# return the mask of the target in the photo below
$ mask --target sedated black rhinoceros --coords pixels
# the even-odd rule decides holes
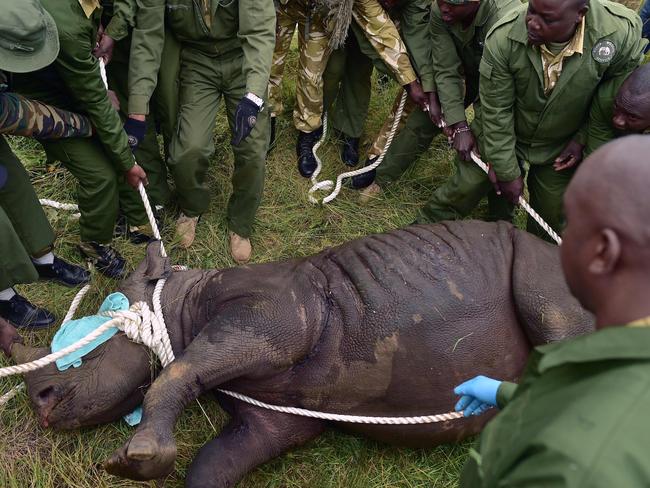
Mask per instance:
[[[506,223],[467,221],[412,227],[362,238],[307,258],[221,270],[192,270],[171,274],[164,289],[162,303],[176,358],[152,383],[148,350],[119,334],[87,356],[81,368],[58,372],[53,366],[25,375],[29,394],[44,426],[68,429],[116,420],[144,400],[144,417],[131,439],[104,464],[108,472],[135,479],[155,479],[173,471],[176,454],[173,428],[184,407],[203,393],[223,387],[268,403],[334,413],[374,416],[416,416],[449,412],[454,404],[453,386],[479,373],[510,380],[518,377],[532,346],[592,331],[592,317],[572,298],[562,277],[558,249]],[[231,487],[254,467],[316,437],[332,424],[324,421],[268,411],[218,394],[218,399],[232,418],[219,436],[200,449],[185,479],[188,487]],[[335,425],[340,428],[399,445],[428,446],[458,440],[479,431],[490,415],[417,426]],[[167,261],[157,257],[158,248],[153,243],[144,262],[120,287],[131,301],[150,300],[156,279],[170,272]],[[20,363],[48,353],[19,344],[15,330],[7,325],[0,329],[0,345]]]

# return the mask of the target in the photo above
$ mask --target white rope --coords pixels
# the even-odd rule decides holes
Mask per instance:
[[[561,245],[562,239],[552,228],[530,205],[523,196],[519,196],[518,203],[538,224],[558,245]],[[471,155],[472,160],[487,174],[489,173],[489,166],[479,158],[477,154],[472,150]]]
[[[237,399],[258,407],[273,411],[295,415],[339,422],[367,424],[388,425],[404,425],[427,424],[448,421],[463,418],[463,412],[452,412],[441,414],[426,416],[402,417],[385,417],[363,416],[334,414],[308,410],[300,408],[290,407],[282,407],[273,405],[258,401],[241,394],[226,390],[217,390],[223,393]]]
[[[48,199],[39,199],[39,203],[43,206],[48,206],[57,209],[69,211],[78,211],[78,205],[74,204],[70,204],[62,203],[52,200]]]
[[[314,204],[320,203],[313,195],[316,191],[323,190],[330,190],[334,185],[334,190],[327,196],[323,199],[321,203],[326,204],[335,199],[341,191],[343,180],[349,178],[367,173],[377,168],[383,161],[391,145],[397,131],[404,109],[408,96],[407,92],[403,91],[402,95],[393,123],[382,152],[373,164],[353,171],[343,173],[338,176],[336,182],[336,186],[332,180],[326,180],[319,182],[315,182],[314,178],[320,171],[321,164],[316,152],[320,145],[324,139],[324,134],[314,148],[314,155],[318,164],[317,170],[312,177],[314,184],[310,189],[308,193],[309,201]],[[324,122],[324,129],[323,133],[325,134],[325,117]]]

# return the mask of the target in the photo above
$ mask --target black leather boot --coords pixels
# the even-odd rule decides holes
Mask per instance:
[[[47,264],[41,265],[34,263],[34,266],[38,273],[41,280],[53,281],[68,287],[75,287],[90,281],[90,273],[81,267],[67,262],[55,256],[53,264]]]
[[[16,294],[9,300],[0,300],[0,316],[11,323],[18,328],[25,328],[38,329],[50,327],[56,322],[54,315],[47,310],[36,306],[20,295]]]
[[[322,134],[322,127],[310,133],[299,132],[297,143],[298,169],[301,175],[306,178],[311,177],[317,167],[317,162],[313,153],[313,147],[320,138]]]
[[[369,186],[373,183],[376,176],[376,170],[374,169],[370,171],[357,176],[352,177],[350,180],[350,187],[358,190],[363,189]],[[372,165],[376,161],[376,157],[372,159],[367,161],[363,166],[366,167]]]
[[[96,269],[107,277],[117,279],[121,279],[126,277],[125,262],[124,258],[111,246],[99,244],[95,242],[82,242],[79,247],[81,254],[93,263]]]
[[[341,138],[342,145],[341,152],[341,157],[343,162],[348,166],[352,167],[356,166],[359,162],[359,138],[350,137],[344,134],[343,134]]]

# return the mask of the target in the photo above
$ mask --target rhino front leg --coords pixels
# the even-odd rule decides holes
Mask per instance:
[[[254,329],[221,322],[218,327],[207,327],[172,364],[165,368],[146,394],[143,405],[143,420],[130,440],[113,454],[104,466],[107,472],[136,480],[146,480],[164,477],[173,470],[176,456],[176,446],[173,430],[178,417],[186,406],[202,394],[226,382],[250,372],[269,371],[287,367],[295,358],[290,347],[280,342],[274,344],[266,337],[258,335]]]
[[[280,455],[288,450],[301,445],[321,434],[327,425],[324,421],[269,411],[237,402],[236,409],[233,419],[224,429],[219,436],[208,443],[199,451],[188,472],[185,483],[186,488],[231,488],[249,472],[256,467]]]

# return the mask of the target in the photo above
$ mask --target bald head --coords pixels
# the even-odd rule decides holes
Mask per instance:
[[[565,197],[565,207],[575,207],[576,218],[582,219],[596,227],[612,227],[641,246],[650,245],[650,226],[648,221],[650,214],[650,136],[629,136],[614,140],[597,151],[582,163],[567,190]]]
[[[565,277],[572,292],[585,308],[595,313],[598,328],[628,323],[650,314],[650,226],[648,219],[650,212],[650,136],[635,135],[617,139],[598,150],[582,163],[565,193],[564,206],[567,222],[563,235],[561,255]]]

